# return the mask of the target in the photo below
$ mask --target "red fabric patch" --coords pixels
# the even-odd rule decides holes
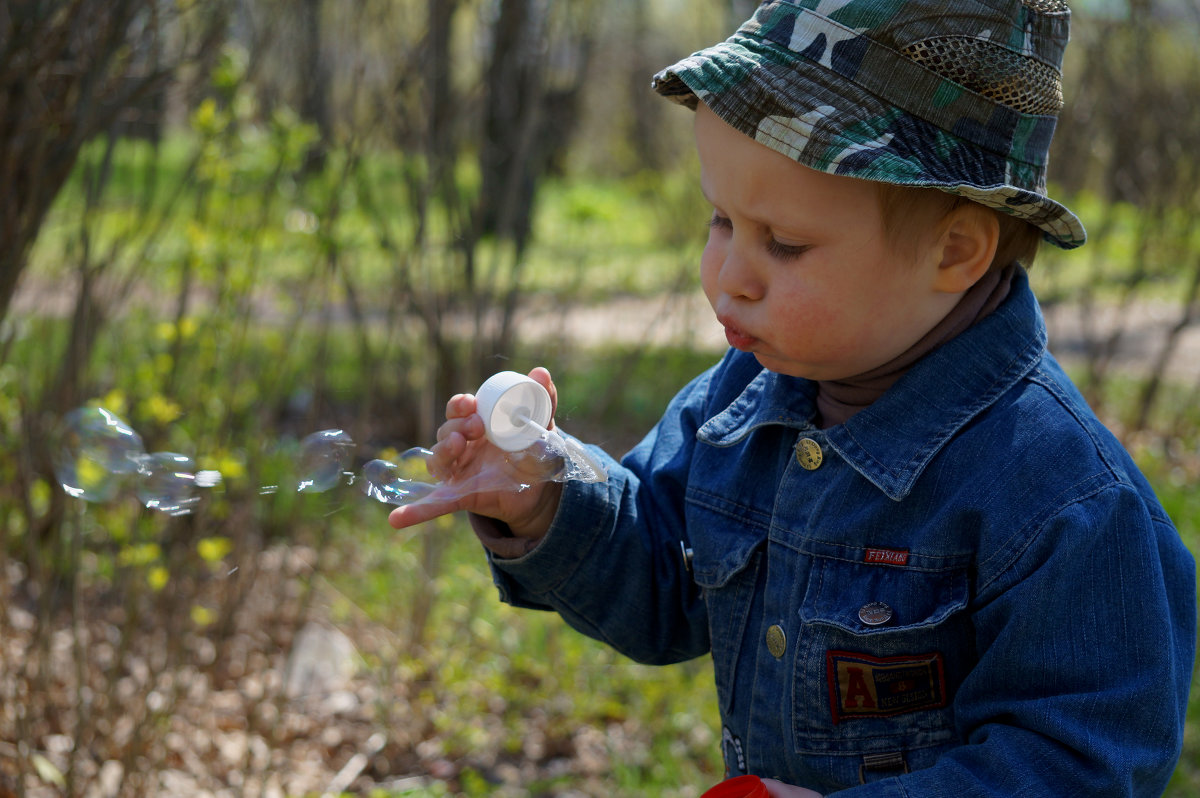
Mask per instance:
[[[880,658],[854,652],[827,650],[827,679],[832,715],[835,724],[848,719],[867,717],[883,717],[944,707],[947,702],[947,689],[942,654],[938,652],[923,654]]]
[[[867,563],[876,564],[898,565],[902,566],[906,564],[908,559],[909,554],[909,550],[901,550],[877,548],[869,548],[865,550],[863,562]]]

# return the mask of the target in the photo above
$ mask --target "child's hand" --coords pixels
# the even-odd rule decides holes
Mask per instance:
[[[822,798],[821,794],[808,789],[784,784],[776,780],[763,778],[762,780],[772,798]]]
[[[476,397],[471,394],[458,394],[447,402],[446,420],[437,432],[437,443],[428,462],[429,471],[445,488],[446,500],[438,500],[438,490],[420,503],[398,507],[389,514],[389,523],[398,530],[458,510],[465,510],[506,522],[514,536],[536,540],[544,536],[556,512],[562,484],[540,478],[537,470],[547,466],[535,458],[504,452],[488,441],[483,420],[476,412]],[[539,366],[528,375],[546,388],[553,408],[557,407],[557,393],[549,372]],[[523,484],[531,486],[521,490],[515,488]],[[547,428],[554,429],[553,420]]]

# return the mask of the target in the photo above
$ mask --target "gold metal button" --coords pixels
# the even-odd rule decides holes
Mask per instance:
[[[821,447],[816,441],[810,438],[803,438],[795,445],[796,456],[800,465],[807,470],[816,470],[822,463],[823,459],[823,455]]]
[[[782,627],[776,624],[769,627],[766,633],[766,644],[769,652],[777,659],[781,658],[784,654],[786,650],[786,635]]]

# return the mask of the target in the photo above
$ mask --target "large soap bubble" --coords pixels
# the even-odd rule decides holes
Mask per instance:
[[[111,500],[127,477],[138,472],[140,463],[146,455],[142,439],[134,430],[114,413],[100,407],[82,407],[68,413],[63,419],[53,459],[55,474],[60,484],[69,495],[90,502],[102,502]]]
[[[354,443],[350,436],[340,429],[329,429],[310,434],[301,443],[298,467],[299,473],[297,492],[325,492],[337,486],[347,479],[354,452]]]

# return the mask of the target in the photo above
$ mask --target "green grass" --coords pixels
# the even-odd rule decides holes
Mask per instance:
[[[596,754],[603,764],[603,779],[617,794],[694,795],[693,788],[720,780],[719,727],[710,661],[706,658],[672,666],[654,667],[637,664],[570,629],[552,613],[514,609],[497,601],[482,552],[461,516],[440,520],[431,532],[395,534],[382,523],[360,526],[355,536],[354,554],[331,568],[328,575],[343,603],[334,607],[346,621],[361,614],[391,629],[400,648],[399,673],[421,674],[420,712],[431,718],[447,759],[469,762],[507,757],[540,759],[556,749],[571,750],[582,734],[603,744]],[[420,561],[425,533],[440,536],[446,548],[438,572],[426,581]],[[473,789],[470,775],[463,780],[461,795],[486,795],[496,788],[477,772]],[[419,600],[433,598],[431,613],[418,634],[411,612]],[[438,795],[440,788],[399,794]],[[525,784],[532,794],[547,784]]]

